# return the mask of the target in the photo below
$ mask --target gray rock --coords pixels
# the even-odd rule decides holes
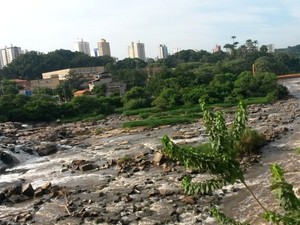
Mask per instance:
[[[39,156],[45,156],[53,154],[57,152],[58,150],[57,145],[53,143],[43,143],[37,147],[36,152],[37,152]]]
[[[34,190],[31,184],[29,183],[25,184],[23,184],[22,187],[22,194],[29,197],[33,197],[34,195]]]

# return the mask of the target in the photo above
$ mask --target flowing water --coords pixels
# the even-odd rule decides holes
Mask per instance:
[[[137,153],[144,148],[157,149],[161,144],[161,139],[162,135],[172,133],[174,128],[163,128],[165,129],[156,130],[151,133],[144,132],[133,134],[119,134],[99,140],[91,147],[74,147],[66,145],[60,146],[60,153],[44,157],[39,157],[22,150],[23,145],[11,145],[14,149],[13,153],[9,152],[17,166],[12,167],[0,170],[0,189],[8,185],[23,179],[32,184],[33,188],[38,187],[50,181],[54,185],[65,186],[63,185],[75,186],[96,185],[107,179],[107,174],[102,174],[96,171],[84,175],[79,173],[65,173],[62,169],[62,164],[67,163],[75,159],[84,159],[100,162],[106,160],[123,156],[127,154],[133,154]],[[246,182],[267,209],[276,209],[277,205],[270,191],[270,176],[269,167],[271,163],[278,163],[283,166],[286,172],[286,179],[296,187],[300,187],[300,167],[299,156],[290,150],[300,146],[300,141],[299,137],[300,131],[300,118],[297,116],[292,126],[293,132],[290,132],[264,148],[261,162],[250,168],[246,175]],[[225,213],[238,219],[250,221],[253,224],[265,224],[260,218],[262,210],[242,185],[236,184],[237,191],[225,196],[222,201],[221,207]],[[24,211],[28,206],[26,202],[13,207],[0,205],[0,215],[12,212]],[[288,87],[292,94],[300,99],[300,86],[297,82],[290,80],[283,83]],[[8,165],[0,164],[0,168]]]
[[[295,153],[294,149],[300,147],[300,118],[297,116],[291,128],[293,131],[283,136],[278,140],[274,141],[263,149],[263,154],[260,163],[252,166],[246,173],[246,182],[250,188],[266,209],[279,210],[278,205],[270,190],[270,165],[276,163],[277,163],[283,167],[285,171],[285,177],[287,181],[293,185],[295,189],[300,187],[300,158],[299,154]],[[222,208],[225,214],[233,217],[241,221],[247,221],[252,223],[250,224],[269,224],[260,218],[263,210],[250,194],[248,190],[241,184],[234,185],[240,190],[224,198],[222,202]],[[281,81],[289,90],[292,94],[300,100],[300,83],[295,79]]]

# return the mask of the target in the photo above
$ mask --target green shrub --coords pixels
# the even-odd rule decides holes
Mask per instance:
[[[238,145],[236,150],[242,155],[246,155],[254,153],[259,153],[261,147],[266,144],[266,140],[265,136],[257,132],[256,130],[246,129],[244,133],[239,141]]]
[[[143,108],[147,106],[148,102],[147,100],[142,98],[137,98],[139,99],[131,99],[124,104],[124,109],[128,110],[132,109],[136,109]]]

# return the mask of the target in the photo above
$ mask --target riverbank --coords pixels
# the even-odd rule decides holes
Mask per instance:
[[[243,189],[238,185],[226,187],[217,192],[213,196],[197,197],[186,196],[179,185],[182,178],[187,172],[177,163],[165,158],[161,153],[161,137],[167,133],[177,143],[196,143],[207,139],[201,120],[194,124],[145,128],[125,129],[121,126],[124,121],[134,120],[134,117],[124,117],[115,115],[96,122],[24,126],[18,123],[6,123],[0,125],[1,141],[2,166],[10,167],[0,174],[0,184],[0,224],[19,224],[23,223],[48,224],[187,224],[215,224],[208,212],[210,205],[216,203],[224,206],[233,217],[239,215],[241,208],[237,207],[243,200]],[[298,146],[295,139],[290,139],[298,134],[298,119],[300,115],[297,99],[293,98],[273,104],[249,106],[249,126],[257,129],[266,135],[269,143],[265,151],[275,152],[272,146],[282,147],[286,150]],[[250,185],[256,186],[256,177],[262,176],[265,183],[269,178],[267,174],[257,174],[249,171],[248,174],[253,174],[253,178],[249,177]],[[264,154],[257,164],[253,167],[267,167],[270,162],[265,161],[271,154]],[[251,210],[242,214],[244,218],[259,217],[259,213],[253,214]],[[195,179],[206,179],[205,175],[193,175]],[[280,145],[288,141],[293,141],[293,145]],[[225,116],[229,122],[232,118],[232,113]],[[3,163],[3,159],[10,161],[8,165]],[[269,192],[267,184],[263,187]],[[231,200],[240,198],[240,202]],[[248,211],[254,205],[249,204]]]

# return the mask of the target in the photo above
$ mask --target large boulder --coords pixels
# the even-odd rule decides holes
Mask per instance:
[[[54,143],[44,142],[46,143],[41,143],[36,149],[37,154],[40,156],[45,156],[53,154],[57,152],[58,150],[58,148],[56,144]]]
[[[4,164],[9,165],[13,165],[18,162],[16,158],[11,154],[7,153],[9,152],[3,151],[1,152],[0,153],[0,159]]]

